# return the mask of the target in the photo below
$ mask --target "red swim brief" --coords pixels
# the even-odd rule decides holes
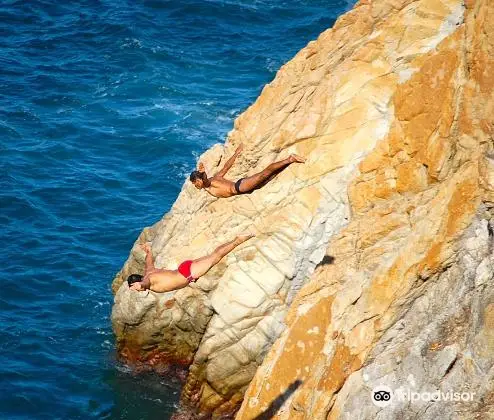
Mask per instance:
[[[191,266],[193,262],[192,260],[187,260],[183,262],[178,266],[178,272],[184,276],[189,282],[189,283],[195,281],[196,279],[192,276],[191,271]]]

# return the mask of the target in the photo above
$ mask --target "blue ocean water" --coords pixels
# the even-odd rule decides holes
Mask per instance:
[[[2,283],[0,297],[0,418],[63,418],[168,419],[179,396],[179,386],[174,380],[153,375],[135,375],[116,362],[109,316],[112,302],[110,284],[142,228],[156,222],[171,206],[198,155],[216,142],[221,142],[232,127],[232,120],[256,98],[264,84],[272,80],[277,69],[351,6],[348,0],[89,0],[74,2],[39,0],[0,1],[0,219]]]

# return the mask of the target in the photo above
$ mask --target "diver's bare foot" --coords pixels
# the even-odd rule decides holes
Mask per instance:
[[[293,163],[297,162],[298,163],[305,163],[306,159],[306,158],[300,156],[295,154],[291,154],[289,157],[290,162]]]
[[[242,234],[237,236],[235,240],[239,245],[254,237],[255,237],[255,235],[250,233],[245,233],[247,234]]]

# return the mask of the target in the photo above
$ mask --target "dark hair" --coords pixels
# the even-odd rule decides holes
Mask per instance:
[[[191,173],[189,178],[191,182],[193,182],[198,179],[203,179],[204,177],[204,172],[203,172],[196,170]]]
[[[129,287],[134,283],[139,282],[142,280],[143,276],[138,274],[130,274],[132,275],[128,276],[127,280]]]

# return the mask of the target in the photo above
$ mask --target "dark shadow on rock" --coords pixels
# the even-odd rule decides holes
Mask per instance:
[[[300,380],[296,380],[290,385],[286,391],[278,396],[270,405],[267,410],[255,417],[253,420],[268,420],[274,417],[274,416],[282,406],[285,402],[295,391],[303,382]]]
[[[329,265],[334,264],[335,259],[334,257],[329,255],[325,255],[321,261],[316,267],[317,268],[321,266]]]

